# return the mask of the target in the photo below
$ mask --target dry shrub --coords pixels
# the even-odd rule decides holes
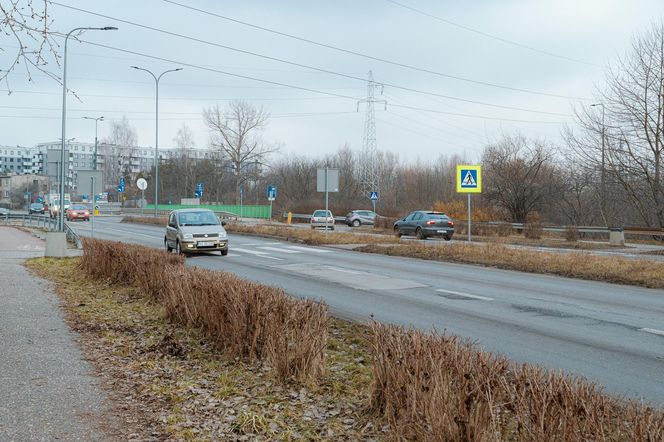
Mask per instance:
[[[495,225],[495,231],[498,236],[505,237],[511,235],[513,230],[512,227],[511,223],[503,222],[501,222]]]
[[[453,336],[433,334],[374,322],[371,326],[371,346],[374,379],[371,392],[371,408],[387,420],[398,439],[432,441],[491,441],[514,440],[526,441],[633,440],[660,440],[664,434],[664,412],[636,403],[626,403],[608,396],[594,384],[579,378],[549,371],[527,364],[517,365],[502,357],[497,357]]]
[[[467,220],[468,216],[468,212],[467,201],[465,200],[457,200],[446,202],[435,202],[433,205],[433,210],[443,212],[451,218],[455,220]],[[473,202],[471,205],[471,220],[478,222],[486,222],[495,220],[500,218],[495,210],[491,207],[487,206],[483,206]]]
[[[135,216],[124,216],[121,221],[123,223],[133,223],[153,225],[162,226],[166,227],[167,221],[167,217],[157,217]]]
[[[483,265],[534,273],[545,273],[577,278],[624,284],[639,285],[654,288],[664,288],[664,263],[646,259],[629,259],[612,256],[598,256],[583,252],[563,253],[532,251],[512,248],[499,244],[474,245],[459,242],[440,246],[431,246],[422,244],[384,245],[368,245],[354,249],[364,252],[441,261],[448,261]]]
[[[232,223],[226,225],[226,231],[234,233],[246,233],[250,234],[281,238],[290,241],[300,242],[311,245],[340,244],[367,244],[390,243],[398,243],[399,239],[386,235],[379,235],[371,233],[367,234],[359,234],[347,232],[336,232],[292,227],[268,225],[257,225],[253,226]]]
[[[185,266],[183,257],[150,248],[107,241],[85,239],[82,268],[96,278],[136,285],[145,296],[164,305],[172,320],[204,331],[208,338],[227,354],[250,360],[256,359],[268,362],[280,380],[296,380],[302,382],[319,377],[324,371],[324,350],[327,340],[328,315],[326,305],[309,300],[295,299],[286,295],[283,290],[244,280],[230,273]]]
[[[378,216],[375,218],[374,227],[376,229],[385,229],[391,231],[392,231],[395,222],[399,220],[401,218],[394,217]]]
[[[543,225],[539,213],[535,211],[528,214],[524,227],[524,237],[531,239],[541,239],[543,232]]]
[[[577,227],[575,226],[571,226],[571,225],[566,227],[565,232],[565,237],[566,241],[571,242],[577,242],[579,237],[579,233]]]

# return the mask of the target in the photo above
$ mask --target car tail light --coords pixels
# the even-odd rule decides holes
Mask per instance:
[[[448,226],[452,227],[454,226],[454,222],[452,221],[448,221]]]
[[[433,220],[430,220],[425,223],[428,225],[433,225],[437,222]]]

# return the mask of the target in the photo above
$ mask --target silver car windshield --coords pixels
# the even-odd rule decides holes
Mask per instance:
[[[215,225],[219,225],[219,221],[214,213],[209,211],[196,211],[194,212],[185,212],[178,214],[178,222],[180,226],[198,226]]]

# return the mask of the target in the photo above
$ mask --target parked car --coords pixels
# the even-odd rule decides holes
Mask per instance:
[[[227,255],[229,249],[227,233],[223,226],[227,223],[218,219],[214,212],[208,209],[180,209],[172,211],[169,215],[164,241],[165,250],[170,251],[174,250],[180,254],[190,254],[211,251],[220,251],[222,256]]]
[[[86,205],[78,204],[73,204],[66,210],[65,214],[67,221],[73,221],[77,219],[81,219],[85,221],[90,221],[90,213]]]
[[[441,236],[447,241],[451,240],[454,233],[454,222],[445,214],[441,212],[429,211],[415,211],[394,223],[394,232],[399,238],[403,235],[415,235],[419,239],[425,239],[431,236]]]
[[[345,218],[345,222],[348,226],[357,227],[364,225],[374,225],[377,214],[375,212],[367,210],[353,210],[347,214]]]
[[[313,230],[318,227],[327,228],[334,230],[335,221],[331,211],[327,210],[316,210],[312,215],[310,219],[310,225]]]
[[[45,212],[44,205],[41,203],[31,203],[29,207],[29,214],[42,214],[42,216]]]
[[[10,211],[8,209],[1,207],[0,208],[0,216],[6,216],[10,214]]]

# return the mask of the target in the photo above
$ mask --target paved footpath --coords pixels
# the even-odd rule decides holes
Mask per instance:
[[[109,433],[113,427],[106,397],[93,376],[91,366],[85,362],[72,334],[63,319],[58,300],[49,283],[30,274],[22,265],[24,259],[44,255],[44,242],[23,231],[7,227],[0,227],[0,441],[105,441],[114,439]]]

